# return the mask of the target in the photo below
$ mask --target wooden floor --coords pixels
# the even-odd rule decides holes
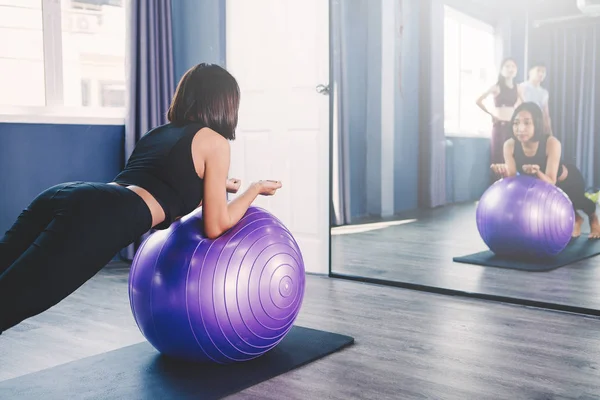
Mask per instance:
[[[405,215],[404,218],[416,218],[416,222],[364,232],[332,236],[332,272],[436,287],[467,292],[515,298],[600,310],[600,255],[549,272],[530,272],[458,263],[452,261],[453,257],[489,250],[477,232],[475,217],[476,204],[470,203],[449,206]]]
[[[232,399],[414,399],[600,399],[600,319],[596,318],[463,298],[452,297],[308,275],[306,298],[297,323],[304,326],[355,336],[356,345],[234,395]],[[0,335],[0,381],[132,344],[143,340],[131,316],[127,295],[127,267],[117,264],[109,266],[69,298],[54,308]]]

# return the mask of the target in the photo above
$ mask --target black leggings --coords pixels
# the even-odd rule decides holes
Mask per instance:
[[[95,275],[122,249],[140,237],[152,227],[152,216],[145,202],[135,193],[124,187],[102,183],[70,182],[51,187],[37,196],[0,240],[0,332],[16,325],[29,317],[39,314],[57,304]]]
[[[575,165],[568,164],[566,165],[568,172],[567,178],[563,181],[557,183],[557,186],[565,192],[570,199],[575,210],[582,210],[589,216],[594,215],[596,208],[596,204],[591,200],[585,196],[585,181],[581,173]]]

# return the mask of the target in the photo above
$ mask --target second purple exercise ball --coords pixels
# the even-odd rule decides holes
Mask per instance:
[[[499,180],[489,187],[482,196],[477,207],[476,214],[477,226],[482,239],[496,255],[529,258],[550,257],[558,254],[564,250],[571,238],[575,217],[573,206],[569,198],[560,188],[536,178],[525,175],[520,175]]]
[[[251,207],[237,225],[215,240],[210,240],[203,236],[202,210],[198,209],[173,224],[167,229],[155,232],[141,246],[134,257],[129,279],[130,304],[134,318],[145,338],[162,354],[191,361],[225,363],[244,361],[258,357],[276,346],[290,330],[300,310],[305,291],[305,271],[300,248],[287,228],[275,217],[265,210],[257,207]]]

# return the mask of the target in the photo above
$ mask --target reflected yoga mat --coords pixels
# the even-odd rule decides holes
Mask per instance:
[[[592,240],[588,239],[587,234],[582,234],[579,238],[571,240],[565,249],[555,257],[543,259],[516,259],[500,257],[488,250],[460,257],[454,257],[452,261],[463,263],[512,269],[536,272],[546,272],[600,254],[600,240]]]
[[[161,356],[148,342],[144,342],[5,381],[0,383],[0,397],[13,400],[30,399],[54,400],[77,399],[212,399],[222,398],[326,356],[354,343],[353,337],[301,327],[295,325],[283,340],[271,351],[256,359],[242,363],[229,365],[187,363]]]

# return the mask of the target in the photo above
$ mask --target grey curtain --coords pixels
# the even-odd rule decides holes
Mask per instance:
[[[426,208],[436,207],[446,204],[446,141],[444,127],[444,98],[443,94],[444,86],[444,4],[442,0],[424,0],[419,2],[421,8],[419,21],[421,45],[420,61],[419,134],[419,206]]]
[[[553,131],[562,144],[564,158],[566,162],[574,163],[582,172],[588,188],[600,188],[600,26],[597,22],[574,25],[556,25],[545,28],[542,35],[550,49],[550,56],[547,81],[550,94],[550,109]]]
[[[128,25],[128,63],[127,67],[128,81],[128,110],[125,129],[125,160],[129,157],[138,139],[150,129],[166,122],[166,115],[175,87],[174,77],[172,31],[171,8],[171,0],[131,0],[129,4]]]
[[[331,117],[336,119],[333,123],[333,132],[334,138],[332,151],[333,155],[332,165],[334,166],[333,187],[335,191],[332,198],[332,225],[336,226],[348,224],[351,220],[350,199],[350,137],[349,104],[347,96],[349,81],[347,70],[348,66],[344,59],[347,53],[348,39],[345,33],[347,28],[345,14],[346,2],[339,0],[333,0],[331,4],[332,34],[332,74],[330,95],[334,104],[334,110]]]
[[[127,113],[125,127],[125,157],[124,162],[126,162],[140,137],[144,135],[150,129],[167,122],[166,115],[175,88],[173,58],[171,0],[131,0],[128,4],[127,72],[128,86],[128,92]],[[125,249],[129,260],[133,256],[139,241]]]
[[[381,214],[381,135],[382,107],[381,90],[382,69],[381,30],[382,6],[381,1],[363,0],[333,0],[331,4],[332,68],[331,87],[336,108],[332,116],[334,123],[335,146],[333,150],[336,173],[333,177],[335,190],[332,207],[334,211],[333,225],[342,225],[352,223],[357,217]]]

